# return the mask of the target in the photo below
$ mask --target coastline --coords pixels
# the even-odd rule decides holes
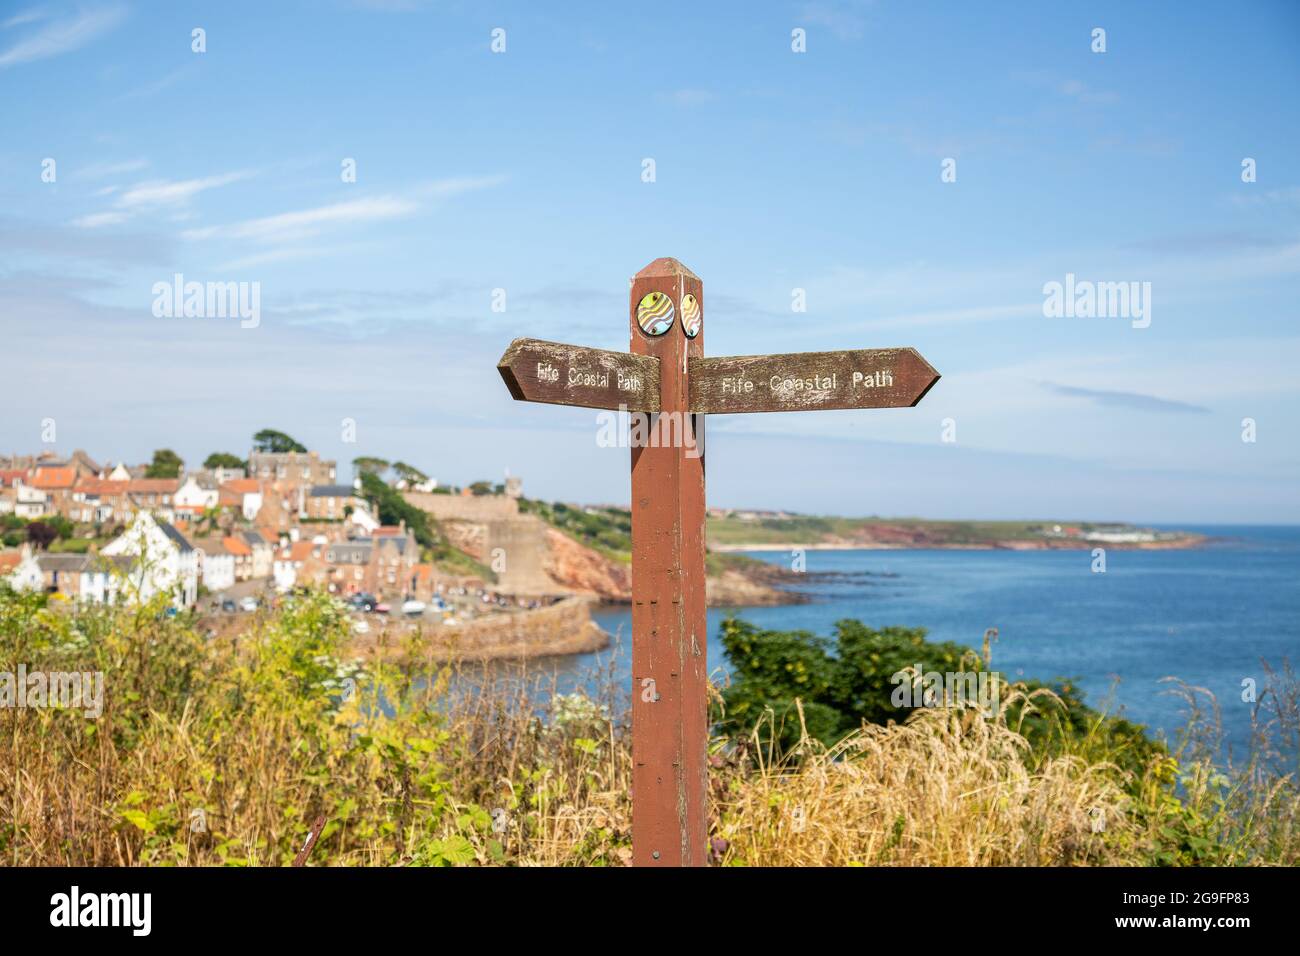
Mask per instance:
[[[939,550],[989,551],[996,550],[1035,551],[1062,550],[1088,550],[1098,547],[1120,550],[1185,550],[1200,547],[1211,540],[1208,536],[1189,535],[1165,541],[1133,542],[1118,542],[1079,540],[1045,540],[1041,541],[1009,540],[974,543],[952,542],[903,543],[895,542],[782,542],[709,544],[709,550],[716,552],[786,552],[796,550],[810,551]]]

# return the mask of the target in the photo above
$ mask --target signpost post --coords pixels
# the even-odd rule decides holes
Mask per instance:
[[[622,353],[527,339],[515,339],[497,366],[514,399],[648,414],[650,440],[634,443],[631,456],[633,644],[632,661],[633,863],[648,866],[706,865],[708,856],[707,785],[707,625],[705,605],[705,481],[703,433],[705,414],[914,406],[940,376],[913,348],[705,358],[703,354],[703,293],[700,279],[674,258],[660,258],[632,277],[630,303],[630,352]]]

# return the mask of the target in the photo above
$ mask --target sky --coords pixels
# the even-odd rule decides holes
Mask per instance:
[[[512,402],[494,365],[518,335],[625,350],[628,278],[656,257],[675,256],[703,279],[707,355],[914,346],[943,376],[916,408],[709,417],[706,446],[709,504],[822,513],[1194,523],[1300,523],[1300,5],[1291,2],[1092,4],[838,2],[673,4],[404,2],[0,3],[0,450],[85,449],[102,460],[138,462],[169,446],[195,467],[213,450],[246,455],[256,430],[276,427],[344,465],[362,454],[413,463],[446,484],[519,474],[530,498],[626,504],[629,492],[628,450],[600,447],[596,411]],[[184,281],[245,283],[258,290],[258,320],[157,315],[155,284]],[[1146,316],[1048,316],[1046,288],[1067,278],[1148,289]]]

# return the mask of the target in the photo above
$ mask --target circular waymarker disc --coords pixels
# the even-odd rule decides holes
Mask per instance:
[[[638,325],[649,336],[661,336],[672,327],[675,313],[672,300],[667,294],[659,292],[651,292],[642,297],[638,305],[636,314]]]
[[[681,304],[682,326],[683,330],[688,338],[693,338],[698,335],[702,327],[702,314],[700,306],[695,296],[688,292],[683,298]]]

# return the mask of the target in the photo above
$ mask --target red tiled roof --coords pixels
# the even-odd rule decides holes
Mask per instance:
[[[303,561],[310,557],[315,546],[311,541],[300,541],[292,544],[290,548],[290,559],[294,561]]]
[[[233,479],[220,485],[220,491],[227,492],[240,495],[260,492],[261,488],[260,482],[255,479],[246,478],[242,479]]]
[[[127,490],[132,493],[173,493],[179,489],[180,485],[179,479],[151,479],[143,478],[129,480]]]
[[[113,480],[94,478],[82,478],[73,487],[74,492],[102,495],[120,494],[127,491],[129,482],[124,480]]]
[[[7,573],[17,566],[21,560],[21,551],[13,551],[11,552],[0,552],[0,572]]]
[[[12,486],[16,482],[26,482],[26,471],[21,469],[5,469],[0,471],[0,487]]]
[[[37,467],[30,483],[37,488],[47,490],[70,489],[74,485],[76,478],[75,468],[48,467]]]
[[[228,536],[223,539],[222,543],[226,550],[230,553],[237,556],[249,556],[252,554],[251,547],[240,538],[233,536]]]

